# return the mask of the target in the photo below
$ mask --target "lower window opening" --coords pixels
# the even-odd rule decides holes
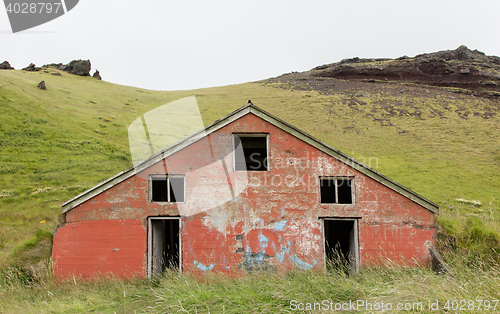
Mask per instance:
[[[150,273],[153,276],[163,273],[167,268],[175,270],[179,269],[179,248],[180,244],[179,231],[179,219],[151,219],[151,251],[150,256],[151,260]]]
[[[324,219],[324,232],[326,263],[327,269],[332,270],[339,270],[347,272],[356,270],[356,253],[357,247],[355,239],[355,230],[354,226],[355,222],[354,220],[344,220]]]

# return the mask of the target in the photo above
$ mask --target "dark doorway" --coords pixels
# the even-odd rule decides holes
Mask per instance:
[[[150,229],[149,234],[149,259],[148,263],[149,271],[149,276],[153,276],[163,273],[167,268],[180,270],[180,237],[179,232],[180,218],[149,218],[149,225]]]
[[[325,246],[326,264],[329,269],[335,269],[348,271],[352,271],[356,270],[357,260],[358,259],[357,254],[358,247],[357,240],[357,227],[356,220],[350,219],[324,219],[324,234]]]

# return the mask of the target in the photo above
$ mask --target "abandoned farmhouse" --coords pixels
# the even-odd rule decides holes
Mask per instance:
[[[218,271],[222,272],[324,267],[338,256],[350,268],[384,263],[388,260],[428,266],[430,259],[429,246],[436,243],[436,228],[434,215],[438,213],[438,205],[250,103],[179,142],[147,158],[139,164],[112,177],[63,204],[65,223],[59,226],[54,235],[52,258],[55,277],[62,279],[77,275],[85,277],[111,273],[123,277],[139,276],[144,277],[161,273],[166,267],[195,272]]]

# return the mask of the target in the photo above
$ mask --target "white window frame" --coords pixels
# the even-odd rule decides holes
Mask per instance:
[[[180,174],[150,174],[149,177],[149,202],[152,203],[157,203],[161,204],[166,203],[172,204],[181,203],[179,204],[185,203],[186,199],[186,175]],[[182,202],[171,202],[170,199],[170,178],[183,178],[184,201]],[[153,179],[156,178],[166,178],[167,184],[167,201],[154,201],[153,198]]]
[[[331,205],[350,206],[355,205],[356,198],[354,197],[356,196],[355,189],[355,177],[353,176],[320,176],[319,179],[319,204],[322,205]],[[321,200],[321,180],[324,180],[322,179],[334,180],[335,190],[335,203],[322,203]],[[339,204],[338,201],[338,192],[337,181],[338,179],[345,180],[351,180],[351,196],[352,202],[347,204]]]

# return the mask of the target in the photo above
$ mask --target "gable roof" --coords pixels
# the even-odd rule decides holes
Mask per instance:
[[[254,105],[249,100],[249,103],[215,122],[172,145],[147,158],[136,165],[125,170],[69,200],[62,205],[62,213],[65,213],[88,200],[110,188],[131,177],[137,173],[153,165],[167,157],[181,150],[204,137],[216,131],[249,113],[253,114],[284,131],[311,145],[319,150],[344,163],[376,181],[382,184],[404,196],[422,206],[435,214],[439,214],[439,206],[433,202],[387,177],[382,174],[322,142],[317,139]]]

